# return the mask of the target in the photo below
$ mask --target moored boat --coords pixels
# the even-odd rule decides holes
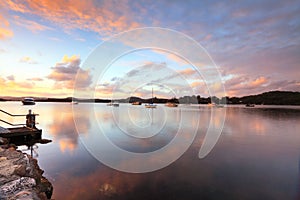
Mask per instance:
[[[155,104],[153,104],[153,87],[152,89],[152,94],[151,103],[149,103],[145,104],[145,107],[148,108],[155,108],[158,106]]]
[[[170,107],[178,107],[178,104],[177,104],[173,102],[167,102],[165,105],[165,106]]]
[[[132,102],[132,105],[141,105],[143,103],[139,101],[135,101],[137,102]]]
[[[35,105],[35,102],[33,98],[24,98],[22,101],[23,105]]]
[[[113,102],[108,103],[107,106],[110,106],[119,107],[119,103],[117,102],[111,101]]]
[[[148,108],[156,108],[157,106],[157,105],[150,103],[149,104],[145,104],[145,107]]]

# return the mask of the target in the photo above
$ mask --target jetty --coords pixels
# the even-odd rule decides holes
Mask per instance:
[[[14,127],[10,128],[5,128],[0,126],[0,137],[10,139],[14,138],[15,139],[21,139],[28,140],[37,139],[41,139],[42,131],[41,129],[36,128],[36,116],[38,116],[38,114],[34,114],[30,109],[27,114],[23,114],[19,115],[13,114],[10,113],[0,109],[0,112],[4,113],[12,117],[25,117],[25,123],[23,124],[13,124],[2,119],[0,119],[0,121]]]

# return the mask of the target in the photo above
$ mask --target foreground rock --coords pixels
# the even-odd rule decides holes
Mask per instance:
[[[28,199],[50,199],[51,197],[53,188],[51,184],[46,178],[42,176],[43,172],[37,164],[37,160],[28,155],[16,150],[12,148],[6,149],[0,147],[0,199],[19,199],[23,200]]]

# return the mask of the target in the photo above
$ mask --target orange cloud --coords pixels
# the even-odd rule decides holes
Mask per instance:
[[[9,23],[0,13],[0,40],[7,39],[7,38],[11,38],[13,35],[13,30],[12,32],[9,28]]]
[[[62,59],[63,64],[64,63],[73,62],[78,62],[76,61],[80,59],[80,57],[76,55],[74,55],[70,57],[69,57],[66,55],[64,55]]]
[[[186,68],[186,69],[178,71],[180,74],[187,75],[191,75],[195,73],[196,73],[196,71],[190,68]]]
[[[11,10],[22,13],[27,13],[39,16],[54,23],[67,30],[74,29],[91,30],[99,33],[103,35],[108,35],[122,31],[138,27],[139,23],[135,21],[133,17],[130,16],[131,12],[126,1],[116,1],[118,2],[108,1],[98,2],[91,0],[82,1],[80,0],[69,1],[53,0],[26,0],[21,3],[14,0],[9,0],[1,4],[3,4]]]
[[[1,90],[0,96],[26,96],[31,95],[29,96],[49,97],[47,96],[63,97],[70,96],[73,92],[74,91],[64,90],[66,89],[61,90],[60,88],[52,88],[54,89],[49,88],[49,84],[47,84],[47,80],[38,77],[32,78],[28,78],[24,80],[19,80],[12,76],[2,77],[0,75],[0,92]],[[38,83],[34,82],[38,81]]]
[[[35,89],[35,84],[31,82],[21,81],[16,81],[14,76],[12,75],[10,76],[5,77],[7,78],[0,77],[0,85],[1,95],[4,96],[13,96],[16,94],[14,93],[23,94],[32,94],[31,92],[34,87]]]
[[[260,77],[256,79],[249,84],[252,86],[259,86],[267,82],[267,79],[264,77]]]
[[[0,77],[0,88],[4,89],[2,90],[3,92],[7,90],[8,88],[10,89],[14,88],[15,89],[17,88],[30,89],[34,87],[34,84],[29,82],[19,82],[15,81],[15,79],[13,75],[12,76],[8,76],[7,79],[7,80],[3,78]]]

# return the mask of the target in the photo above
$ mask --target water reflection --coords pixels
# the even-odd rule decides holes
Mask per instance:
[[[116,169],[121,169],[128,172],[132,172],[149,171],[163,167],[171,163],[181,156],[191,144],[196,133],[197,129],[189,125],[190,121],[199,121],[199,115],[197,111],[192,115],[187,112],[182,112],[179,108],[175,111],[181,114],[179,118],[177,114],[167,114],[170,112],[174,112],[174,110],[166,109],[162,106],[159,106],[155,109],[150,110],[143,107],[139,107],[141,113],[151,112],[151,119],[145,116],[146,120],[151,120],[152,122],[143,127],[135,125],[136,121],[132,121],[133,117],[128,115],[132,106],[124,104],[117,108],[105,107],[98,105],[94,107],[94,111],[97,123],[92,126],[88,137],[82,137],[81,139],[91,154],[99,160],[107,165]],[[175,119],[181,119],[178,121]]]
[[[89,116],[85,111],[88,110],[88,106],[86,110],[82,110],[83,113],[81,115],[77,115],[78,119],[76,124],[75,124],[72,107],[68,105],[65,105],[60,112],[57,112],[58,108],[54,107],[53,108],[51,116],[53,117],[52,122],[53,123],[48,126],[48,130],[50,134],[54,137],[54,139],[58,141],[60,148],[61,151],[64,152],[68,150],[72,152],[73,151],[77,148],[78,144],[78,133],[83,134],[87,134],[89,130],[90,125],[90,121]]]
[[[215,108],[209,108],[205,106],[181,106],[175,109],[164,110],[167,119],[161,119],[162,113],[154,116],[153,120],[167,121],[159,134],[145,140],[141,138],[134,139],[124,131],[137,131],[134,134],[140,134],[138,131],[147,127],[151,127],[149,115],[143,118],[145,111],[141,108],[133,108],[129,111],[122,105],[116,110],[101,104],[91,107],[87,104],[78,104],[76,124],[72,115],[72,107],[66,104],[46,104],[39,103],[34,108],[40,114],[38,118],[45,137],[54,140],[50,144],[38,146],[39,164],[54,185],[53,199],[215,199],[295,199],[299,198],[300,143],[299,124],[300,117],[299,108],[263,107],[258,106],[252,109],[241,107]],[[147,152],[156,150],[173,140],[179,127],[180,130],[180,140],[183,144],[188,140],[193,129],[199,126],[194,142],[180,158],[170,165],[158,171],[142,174],[123,173],[112,169],[102,164],[91,155],[86,147],[84,142],[91,142],[96,147],[103,144],[99,138],[99,128],[103,129],[108,138],[121,148],[134,152]],[[217,143],[208,156],[203,159],[198,159],[198,153],[206,133],[211,117],[211,109],[216,109],[214,114],[218,115],[218,109],[227,109],[223,132]],[[136,160],[127,160],[113,153],[107,154],[114,158],[119,165],[126,165],[130,162],[134,165],[142,165]],[[179,152],[180,142],[168,152],[167,157]],[[147,158],[152,162],[158,162],[163,159],[165,155]],[[222,123],[217,119],[211,122],[217,129]],[[129,112],[130,118],[123,118],[123,111]],[[125,130],[118,128],[118,124],[122,125]],[[12,107],[10,103],[0,105]],[[182,122],[180,127],[177,122]]]

